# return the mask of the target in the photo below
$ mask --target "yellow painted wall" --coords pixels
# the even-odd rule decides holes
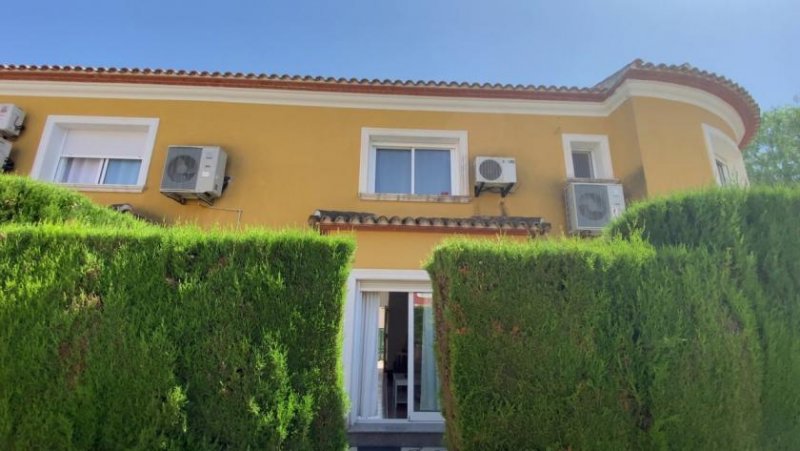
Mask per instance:
[[[206,226],[235,226],[237,212],[208,209],[195,204],[181,205],[158,193],[167,145],[221,145],[229,155],[227,174],[232,177],[231,185],[214,207],[242,210],[241,226],[307,227],[307,218],[316,209],[362,211],[388,215],[465,217],[475,215],[541,216],[551,223],[556,236],[566,230],[563,194],[566,173],[562,145],[562,133],[608,134],[614,173],[625,185],[626,194],[633,200],[673,190],[704,185],[713,180],[701,129],[703,121],[731,133],[720,119],[695,106],[642,97],[629,100],[608,117],[545,116],[352,109],[185,101],[26,97],[3,96],[0,102],[17,104],[27,112],[26,129],[13,146],[18,173],[30,174],[47,115],[78,115],[148,117],[161,119],[144,193],[86,193],[101,204],[128,203],[147,214],[174,222],[191,222]],[[517,160],[518,190],[503,200],[496,194],[486,194],[465,204],[359,200],[358,195],[361,127],[460,130],[468,131],[470,165],[476,155],[512,156]],[[416,268],[443,235],[427,233],[360,232],[355,267],[388,268]]]
[[[426,232],[372,231],[360,231],[356,233],[350,232],[332,232],[332,234],[344,234],[356,237],[358,248],[355,257],[354,268],[383,269],[420,269],[430,255],[434,247],[446,239],[459,236],[483,240],[498,241],[500,237],[489,235],[460,235]],[[507,240],[522,241],[530,239],[546,239],[544,238],[530,238],[522,236],[505,236],[501,239]]]
[[[710,186],[716,183],[707,152],[702,124],[705,123],[721,130],[730,136],[734,136],[727,124],[719,118],[696,106],[677,102],[653,98],[635,98],[631,100],[636,122],[636,126],[648,195],[654,196],[692,187]]]
[[[636,117],[633,106],[633,102],[629,100],[615,110],[609,117],[609,131],[610,137],[609,146],[612,151],[612,164],[615,175],[623,184],[625,197],[627,202],[632,202],[643,199],[647,196],[647,185],[644,175],[644,169],[641,157]]]

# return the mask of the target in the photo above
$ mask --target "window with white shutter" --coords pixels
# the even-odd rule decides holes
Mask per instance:
[[[32,177],[87,190],[140,191],[144,186],[154,143],[158,119],[146,118],[95,117],[73,116],[50,116],[47,121],[32,173]]]

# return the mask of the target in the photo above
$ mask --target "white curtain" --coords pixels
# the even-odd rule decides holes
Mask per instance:
[[[422,321],[422,340],[421,353],[420,398],[420,411],[439,411],[438,392],[438,382],[437,378],[434,345],[434,320],[433,309],[430,305],[423,308]]]
[[[380,292],[362,292],[363,304],[362,341],[361,392],[358,412],[361,418],[379,418],[381,414],[379,407],[379,379],[381,375],[378,366],[379,315],[380,309]]]
[[[90,184],[97,184],[102,166],[102,159],[94,158],[62,158],[59,163],[57,170],[56,180],[61,183]]]

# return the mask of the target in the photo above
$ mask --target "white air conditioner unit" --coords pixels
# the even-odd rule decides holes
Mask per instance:
[[[499,191],[504,198],[515,186],[517,181],[516,174],[516,164],[514,158],[506,157],[491,157],[479,156],[475,158],[475,196],[478,197],[482,191],[493,189]]]
[[[23,127],[25,112],[13,104],[0,104],[0,135],[11,138],[18,136]]]
[[[567,185],[566,192],[567,218],[570,233],[591,232],[599,232],[613,219],[620,215],[625,210],[625,203],[622,184],[613,183],[572,182]]]
[[[227,160],[227,154],[219,146],[169,146],[163,172],[161,186],[161,193],[184,204],[187,199],[199,199],[210,204],[222,194],[226,182],[225,171]]]
[[[4,139],[0,138],[0,167],[2,168],[2,172],[6,172],[12,170],[14,165],[10,158],[10,153],[12,148],[12,144]]]

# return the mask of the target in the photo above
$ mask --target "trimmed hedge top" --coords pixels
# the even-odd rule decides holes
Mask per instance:
[[[626,238],[640,233],[645,240],[657,246],[668,245],[683,245],[716,249],[730,248],[742,244],[751,249],[757,250],[758,236],[778,232],[782,234],[788,233],[787,238],[800,229],[789,225],[800,220],[800,189],[789,187],[766,187],[761,186],[746,189],[726,188],[709,189],[682,193],[633,204],[605,230],[608,237],[618,235]]]
[[[0,227],[9,223],[26,223],[30,224],[51,223],[75,223],[87,225],[133,228],[146,226],[146,224],[129,215],[116,212],[108,208],[97,205],[84,195],[55,185],[30,179],[26,177],[9,175],[1,175],[0,180]]]

